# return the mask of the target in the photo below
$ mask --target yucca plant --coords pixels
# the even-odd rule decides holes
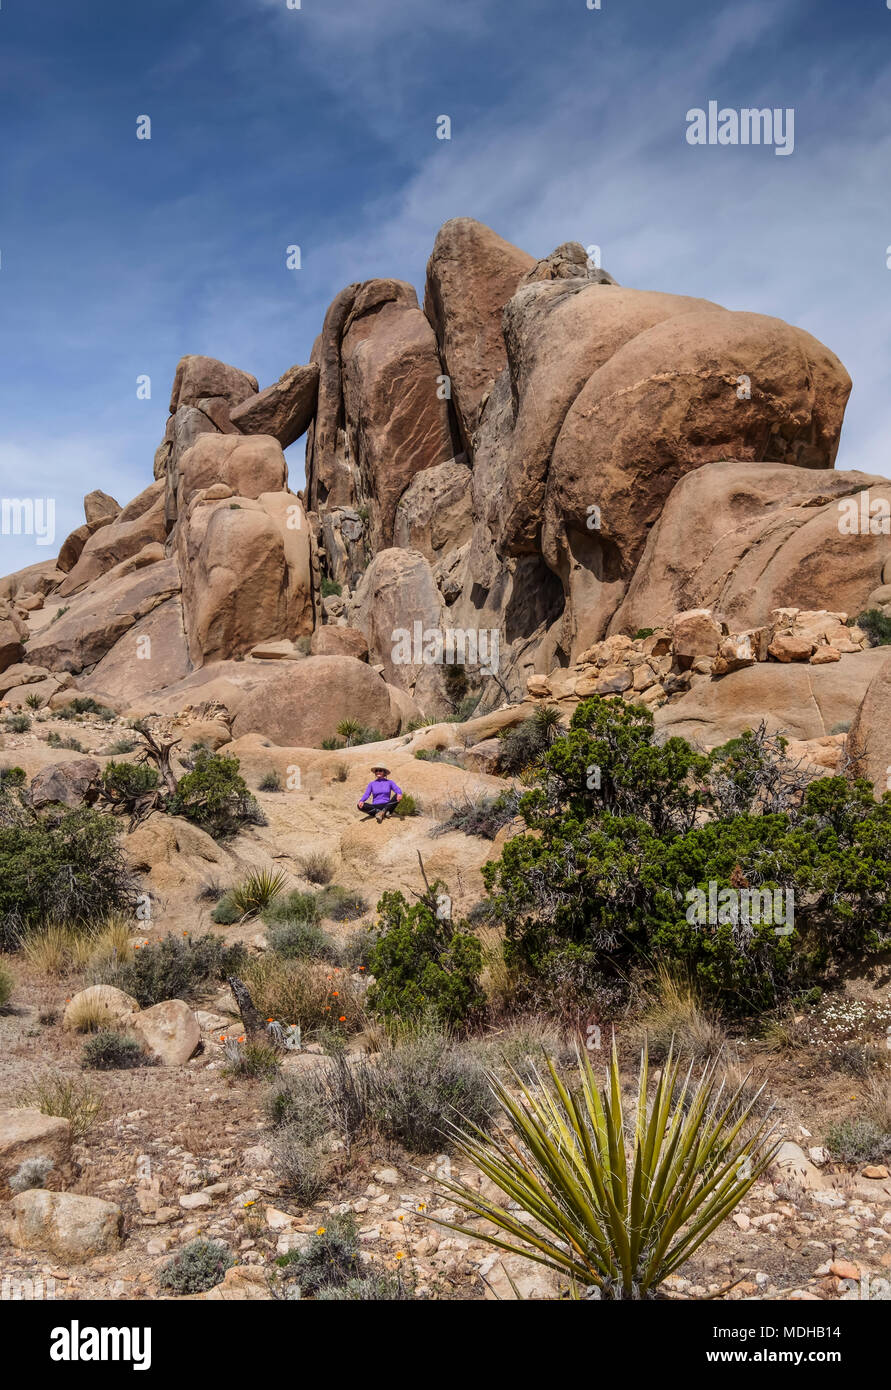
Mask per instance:
[[[241,884],[231,890],[229,897],[234,909],[241,914],[243,919],[252,917],[268,908],[280,894],[286,881],[286,875],[282,869],[253,870]]]
[[[534,1082],[527,1085],[513,1072],[511,1090],[491,1071],[488,1082],[507,1115],[511,1133],[502,1135],[451,1125],[455,1146],[520,1209],[512,1212],[458,1182],[440,1180],[467,1212],[492,1222],[498,1232],[477,1231],[478,1237],[502,1249],[534,1260],[569,1279],[572,1292],[596,1288],[605,1299],[652,1299],[661,1282],[687,1260],[736,1207],[776,1154],[767,1118],[751,1123],[758,1095],[741,1104],[742,1085],[733,1092],[716,1077],[716,1060],[694,1082],[692,1063],[683,1078],[671,1049],[649,1101],[647,1046],[642,1051],[634,1123],[627,1125],[622,1103],[618,1060],[614,1044],[604,1087],[600,1089],[587,1054],[579,1058],[579,1085],[568,1090],[550,1057],[546,1057],[548,1080],[536,1070]]]

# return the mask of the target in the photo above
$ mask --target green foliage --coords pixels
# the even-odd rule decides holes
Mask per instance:
[[[161,1269],[158,1276],[159,1286],[175,1294],[194,1294],[206,1291],[214,1287],[222,1281],[226,1272],[235,1262],[228,1246],[224,1243],[200,1237],[185,1244]]]
[[[112,760],[103,769],[100,780],[102,791],[109,800],[122,805],[131,805],[141,797],[157,789],[160,781],[157,769],[145,763],[116,762]]]
[[[333,596],[340,596],[342,592],[342,586],[331,578],[327,577],[323,577],[321,581],[321,594],[323,598]]]
[[[50,817],[0,823],[0,945],[14,946],[24,932],[49,922],[83,928],[99,918],[129,907],[134,900],[135,880],[131,867],[120,849],[115,820],[85,806]]]
[[[128,754],[134,751],[138,745],[137,741],[131,737],[124,736],[112,744],[107,751],[110,754],[119,756]]]
[[[363,725],[360,721],[353,719],[341,720],[337,727],[336,731],[338,738],[323,741],[322,748],[335,749],[363,745],[382,741],[384,736],[379,730]]]
[[[114,1030],[100,1031],[87,1039],[83,1047],[81,1064],[84,1069],[99,1070],[110,1070],[131,1069],[148,1064],[148,1058],[137,1040]]]
[[[218,925],[234,925],[241,921],[242,915],[229,894],[224,894],[218,901],[211,914],[211,920]]]
[[[27,1089],[19,1093],[15,1100],[18,1106],[37,1109],[45,1115],[61,1117],[69,1121],[73,1138],[81,1141],[103,1114],[104,1102],[102,1095],[88,1079],[62,1074],[53,1074],[40,1078]]]
[[[377,906],[379,937],[369,960],[375,980],[369,994],[369,1005],[384,1016],[406,1020],[430,1017],[444,1024],[464,1023],[485,1001],[480,982],[483,961],[481,944],[464,923],[453,924],[449,908],[440,914],[436,899],[444,897],[445,885],[437,880],[426,898],[410,905],[398,889],[384,893]]]
[[[421,813],[419,804],[411,794],[404,793],[402,797],[395,809],[394,813],[397,817],[402,818],[414,817]]]
[[[455,830],[489,840],[494,840],[500,830],[514,819],[517,813],[517,799],[513,793],[504,792],[494,797],[482,795],[476,798],[466,796],[464,801],[452,807],[451,811],[430,833],[435,837]]]
[[[15,984],[14,977],[12,973],[2,961],[0,961],[0,1009],[5,1007],[12,995]]]
[[[835,1161],[855,1165],[867,1163],[883,1163],[891,1154],[891,1134],[867,1117],[839,1122],[830,1126],[826,1133],[825,1145]]]
[[[283,791],[283,784],[279,775],[275,770],[269,770],[262,778],[259,784],[259,790],[268,793],[276,793]]]
[[[332,884],[322,889],[316,896],[315,900],[318,911],[322,917],[341,923],[359,920],[368,911],[368,902],[359,893],[345,889],[341,886]]]
[[[5,717],[4,726],[7,732],[20,734],[28,732],[31,727],[31,720],[29,716],[23,712],[19,712],[9,714]]]
[[[313,852],[300,859],[300,866],[303,874],[312,884],[323,885],[330,883],[334,872],[334,868],[331,857],[321,852]]]
[[[278,1258],[276,1262],[284,1275],[298,1283],[302,1297],[315,1295],[324,1287],[342,1287],[352,1280],[359,1279],[364,1271],[361,1261],[357,1223],[353,1213],[328,1216],[325,1225],[314,1233],[305,1249]]]
[[[879,948],[891,931],[891,795],[876,803],[868,783],[827,777],[807,785],[783,754],[781,741],[749,733],[706,758],[677,737],[656,743],[652,715],[644,709],[595,698],[577,706],[568,734],[556,739],[528,780],[531,788],[518,803],[528,831],[506,843],[500,859],[482,870],[498,918],[505,923],[508,960],[546,981],[569,949],[595,969],[621,969],[638,952],[682,962],[696,981],[730,1007],[760,1008],[818,982],[841,963]],[[710,884],[728,899],[742,892],[793,894],[794,918],[790,931],[776,931],[777,920],[745,921],[736,913],[706,924],[691,917],[694,892],[708,893]]]
[[[366,972],[369,968],[374,949],[380,935],[379,929],[372,925],[364,925],[351,934],[342,945],[341,954],[343,965],[349,970]]]
[[[263,913],[263,920],[268,925],[276,923],[295,922],[318,923],[321,919],[321,912],[317,899],[318,895],[310,891],[294,890],[285,897],[280,897]]]
[[[184,816],[218,839],[234,834],[246,824],[261,825],[267,823],[240,773],[238,758],[211,753],[203,747],[195,753],[193,769],[179,781],[175,795],[170,798],[167,808],[171,814]]]
[[[886,616],[880,609],[871,609],[865,611],[858,616],[856,623],[866,634],[872,646],[891,645],[891,617]]]
[[[282,922],[269,928],[267,936],[270,948],[277,954],[285,958],[321,960],[336,963],[339,958],[337,946],[330,936],[316,922],[301,920],[291,920]]]
[[[223,1069],[224,1075],[231,1078],[254,1079],[258,1078],[269,1079],[279,1071],[279,1056],[273,1046],[260,1042],[249,1042],[241,1043],[233,1039],[226,1043],[226,1063]]]
[[[20,788],[24,786],[27,780],[27,776],[24,770],[18,766],[0,769],[0,784],[8,788]]]
[[[113,984],[132,995],[143,1008],[174,998],[188,1000],[209,984],[223,981],[228,975],[240,973],[246,959],[246,949],[241,943],[229,946],[216,934],[208,933],[198,937],[168,935],[157,942],[148,943],[135,952],[132,960],[123,964],[111,962],[101,969],[106,982]]]
[[[466,1126],[456,1137],[457,1149],[506,1195],[502,1206],[462,1183],[442,1180],[460,1207],[485,1223],[477,1236],[499,1248],[527,1256],[568,1279],[575,1288],[598,1288],[602,1299],[638,1300],[655,1297],[659,1285],[688,1259],[744,1198],[777,1153],[764,1121],[752,1124],[754,1101],[744,1101],[742,1086],[729,1096],[718,1086],[714,1065],[707,1067],[697,1083],[681,1073],[677,1062],[669,1055],[650,1098],[646,1050],[642,1058],[634,1115],[624,1113],[618,1058],[614,1047],[604,1086],[599,1086],[587,1055],[579,1059],[577,1087],[570,1091],[548,1058],[549,1084],[523,1084],[515,1077],[510,1088],[492,1073],[488,1080],[509,1121],[510,1133],[485,1136]]]
[[[633,635],[633,640],[643,640],[653,635],[655,629],[646,627],[641,627]]]
[[[71,737],[62,738],[57,732],[51,731],[47,736],[47,742],[49,746],[53,747],[66,749],[70,751],[83,752],[83,746],[78,739]]]
[[[116,718],[114,712],[107,707],[100,704],[92,696],[76,696],[66,705],[66,712],[78,715],[90,713],[104,719],[109,720]]]
[[[252,870],[242,883],[231,890],[228,896],[231,905],[239,914],[242,920],[251,918],[268,909],[280,896],[286,880],[286,875],[282,869]]]

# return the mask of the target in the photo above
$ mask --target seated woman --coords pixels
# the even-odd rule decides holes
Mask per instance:
[[[356,806],[366,815],[374,815],[379,824],[391,813],[402,798],[403,793],[396,783],[389,779],[389,769],[382,766],[372,767],[373,778],[368,784]]]

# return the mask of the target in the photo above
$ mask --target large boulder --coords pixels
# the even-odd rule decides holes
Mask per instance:
[[[69,671],[76,674],[97,662],[141,619],[180,590],[179,571],[175,560],[166,560],[120,578],[104,576],[74,597],[64,613],[32,637],[28,647],[29,662],[57,671]]]
[[[473,528],[472,497],[471,491],[472,473],[467,465],[457,460],[450,460],[416,474],[400,498],[396,508],[393,541],[394,546],[418,551],[433,563],[444,553],[460,546],[470,539]]]
[[[433,331],[417,304],[414,288],[397,280],[372,280],[360,286],[343,330],[341,353],[345,430],[357,493],[369,506],[372,538],[375,549],[392,544],[394,515],[398,500],[416,474],[453,457],[454,450],[449,421],[448,404],[438,380],[443,375]]]
[[[125,708],[153,692],[162,690],[184,678],[192,669],[184,627],[182,600],[177,594],[163,602],[129,628],[93,668],[89,674],[80,676],[80,687],[85,693],[105,693]]]
[[[305,433],[315,412],[319,379],[319,367],[317,363],[293,366],[274,383],[256,395],[248,397],[230,411],[230,421],[243,435],[260,434],[273,436],[284,450]]]
[[[314,631],[311,638],[310,651],[313,656],[344,655],[367,661],[369,656],[367,640],[362,632],[354,628],[331,625],[324,625]]]
[[[58,1182],[68,1175],[72,1156],[72,1134],[70,1121],[64,1117],[46,1115],[37,1109],[25,1107],[0,1111],[0,1196],[9,1196],[9,1181],[26,1161],[37,1158],[47,1158],[52,1165],[47,1181]]]
[[[0,672],[22,662],[25,654],[24,640],[27,636],[28,626],[17,614],[9,603],[0,599]]]
[[[515,292],[523,276],[535,266],[535,259],[472,218],[460,217],[447,221],[438,233],[427,268],[424,308],[439,343],[444,371],[448,375],[464,447],[470,452],[483,403],[506,362],[501,322],[502,309]]]
[[[416,551],[391,548],[377,553],[362,578],[348,608],[349,623],[363,632],[367,641],[370,663],[382,666],[385,681],[413,694],[423,708],[435,712],[443,704],[440,696],[443,659],[431,661],[425,658],[426,635],[444,633],[444,604],[427,559]]]
[[[237,497],[257,499],[262,493],[282,491],[287,487],[287,466],[279,441],[267,435],[248,436],[215,434],[201,434],[179,461],[177,515],[182,514],[196,493],[221,485]]]
[[[302,505],[295,494],[279,491],[219,500],[196,494],[177,524],[177,547],[183,579],[184,624],[190,659],[196,666],[245,654],[260,642],[308,634],[312,629],[312,583],[310,534]]]
[[[873,648],[825,665],[767,662],[730,672],[717,680],[702,676],[685,695],[662,706],[655,713],[656,728],[666,736],[678,735],[708,749],[719,745],[764,721],[771,732],[780,732],[803,741],[827,736],[852,721],[870,683],[888,657],[882,648]]]
[[[610,625],[610,632],[630,632],[667,623],[678,610],[704,606],[717,611],[737,630],[765,623],[774,607],[829,608],[859,615],[882,579],[883,566],[891,555],[891,538],[878,530],[846,528],[845,518],[852,505],[859,513],[859,495],[867,490],[871,501],[881,497],[891,509],[891,483],[877,476],[826,469],[804,469],[787,464],[717,461],[686,475],[674,487],[652,531],[624,599]]]
[[[33,1189],[12,1198],[3,1214],[2,1223],[7,1240],[17,1249],[38,1251],[50,1254],[61,1260],[79,1263],[98,1255],[115,1251],[121,1246],[123,1233],[123,1213],[118,1205],[95,1197],[72,1193]]]
[[[83,504],[86,522],[91,525],[115,521],[122,509],[120,505],[114,498],[100,490],[96,489],[85,495]]]
[[[76,758],[71,760],[54,763],[41,769],[32,780],[27,797],[33,809],[38,810],[50,805],[63,805],[72,809],[82,804],[100,773],[100,765],[90,758]]]
[[[254,376],[215,359],[199,355],[186,355],[178,363],[171,394],[170,414],[174,415],[179,407],[195,405],[204,398],[222,397],[232,408],[258,392],[258,382]]]
[[[40,593],[45,595],[52,591],[63,577],[58,568],[57,559],[49,559],[14,572],[0,579],[0,599],[7,600],[14,598],[18,593]]]
[[[399,731],[399,718],[386,683],[366,662],[349,656],[312,656],[301,662],[263,663],[263,677],[238,704],[232,724],[233,737],[260,731],[277,744],[319,747],[324,739],[333,737],[340,722],[351,719],[378,730],[387,738]]]
[[[354,282],[341,290],[327,310],[321,332],[313,346],[310,362],[320,367],[316,414],[308,429],[306,448],[307,501],[310,510],[317,511],[324,507],[356,506],[354,476],[348,456],[343,417],[341,346],[344,331],[360,285]]]
[[[70,570],[58,591],[60,597],[66,597],[78,591],[128,558],[134,556],[152,543],[159,544],[165,540],[164,483],[159,481],[152,484],[123,509],[114,520],[107,520],[87,539],[77,561]]]
[[[874,649],[885,654],[884,659],[869,684],[850,727],[847,744],[848,755],[856,773],[872,781],[879,796],[891,790],[891,649],[886,647]]]
[[[133,1015],[127,1021],[130,1028],[145,1045],[148,1051],[155,1056],[166,1066],[182,1065],[190,1059],[201,1041],[199,1025],[194,1013],[182,1000],[174,999],[156,1004]]]

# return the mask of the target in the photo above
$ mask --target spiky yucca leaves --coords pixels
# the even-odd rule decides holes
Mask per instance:
[[[530,1258],[569,1278],[572,1287],[595,1287],[608,1299],[651,1299],[662,1281],[688,1259],[744,1197],[777,1153],[766,1118],[750,1126],[757,1095],[747,1103],[717,1080],[714,1060],[694,1082],[691,1067],[682,1078],[672,1050],[659,1074],[651,1102],[647,1100],[649,1068],[646,1046],[642,1051],[634,1124],[626,1126],[622,1104],[618,1060],[614,1044],[604,1087],[599,1087],[587,1054],[579,1058],[579,1085],[569,1090],[547,1056],[548,1082],[537,1073],[535,1085],[526,1085],[515,1072],[511,1080],[518,1097],[492,1072],[488,1082],[507,1115],[512,1133],[506,1136],[452,1126],[456,1148],[519,1207],[519,1211],[506,1210],[458,1182],[440,1180],[465,1210],[492,1222],[499,1231],[477,1236],[500,1248]]]
[[[286,875],[282,869],[273,870],[252,870],[243,882],[231,891],[229,896],[234,908],[245,918],[252,917],[268,908],[280,894],[286,881]]]

